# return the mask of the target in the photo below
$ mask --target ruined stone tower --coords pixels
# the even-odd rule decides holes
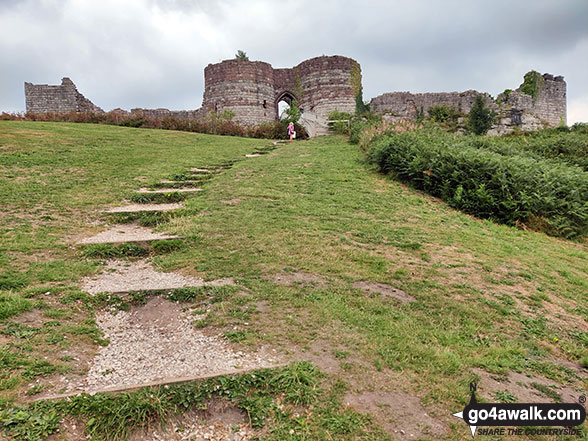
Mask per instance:
[[[31,83],[25,82],[25,90],[26,112],[36,113],[61,112],[93,112],[102,113],[103,110],[79,93],[75,85],[69,78],[65,77],[62,81],[61,85],[49,85],[45,84],[35,85]]]
[[[332,110],[355,112],[355,98],[361,86],[361,72],[359,64],[353,59],[340,56],[322,56],[306,60],[293,68],[275,69],[268,63],[258,61],[226,60],[220,63],[208,65],[205,69],[205,88],[202,109],[206,114],[212,111],[218,113],[227,110],[234,112],[236,121],[247,124],[256,124],[278,120],[278,103],[283,100],[289,104],[295,99],[304,111],[313,113],[325,119]]]

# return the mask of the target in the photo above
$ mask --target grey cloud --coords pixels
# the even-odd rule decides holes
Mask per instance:
[[[269,62],[276,67],[288,67],[314,56],[340,54],[356,58],[362,64],[365,98],[388,91],[401,90],[424,91],[477,89],[495,94],[506,88],[518,87],[526,70],[535,69],[565,76],[568,84],[570,104],[580,108],[581,97],[588,96],[588,86],[585,81],[586,63],[580,53],[588,41],[588,3],[584,0],[541,0],[480,2],[459,0],[429,1],[372,0],[362,3],[353,0],[292,1],[276,0],[224,1],[148,0],[141,2],[122,2],[103,0],[98,10],[92,1],[24,0],[20,1],[2,0],[0,26],[6,19],[19,24],[18,35],[0,28],[0,57],[3,61],[0,85],[0,110],[24,110],[23,81],[57,83],[62,76],[71,76],[83,93],[103,108],[161,107],[194,109],[200,105],[203,86],[203,69],[207,64],[233,57],[238,48],[246,51],[251,58]]]

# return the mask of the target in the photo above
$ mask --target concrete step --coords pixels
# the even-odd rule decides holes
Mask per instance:
[[[184,205],[180,203],[171,203],[167,204],[130,204],[125,206],[117,207],[102,211],[104,213],[125,213],[148,212],[163,212],[175,210],[179,209],[184,208]]]
[[[139,194],[156,194],[179,193],[190,193],[203,191],[203,188],[191,187],[180,187],[178,188],[161,188],[154,190],[143,188],[135,191],[134,193]]]
[[[193,184],[202,183],[202,179],[197,179],[199,180],[161,180],[160,179],[159,184]]]
[[[195,168],[190,168],[189,171],[194,173],[209,174],[213,173],[218,170],[220,170],[219,168],[215,168],[211,169],[194,167]]]
[[[110,394],[131,391],[147,387],[153,387],[178,384],[204,380],[222,376],[227,376],[242,375],[262,369],[276,369],[288,366],[288,363],[276,363],[272,364],[264,365],[241,369],[236,369],[199,375],[180,377],[174,377],[153,381],[143,383],[131,384],[120,386],[107,387],[81,391],[37,397],[29,401],[34,402],[54,400],[60,400],[77,396],[83,393],[94,395],[95,394]]]
[[[148,242],[161,240],[178,239],[182,239],[181,236],[163,234],[161,233],[155,232],[151,229],[134,224],[120,224],[93,236],[82,239],[76,242],[77,245],[102,244],[106,244]]]

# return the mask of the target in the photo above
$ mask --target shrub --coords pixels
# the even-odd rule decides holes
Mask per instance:
[[[468,129],[473,133],[477,135],[485,135],[494,123],[496,116],[494,112],[486,107],[484,100],[479,94],[475,100],[474,104],[469,113],[468,118]]]
[[[333,111],[328,116],[328,121],[337,121],[330,126],[330,130],[336,133],[346,135],[350,135],[350,122],[352,118],[351,114],[347,112]]]
[[[489,218],[511,225],[526,225],[553,235],[569,238],[585,236],[588,232],[588,173],[578,168],[550,160],[532,158],[514,154],[509,156],[492,151],[478,145],[475,137],[465,137],[455,140],[446,134],[431,134],[420,131],[375,136],[368,151],[368,159],[386,173],[392,172],[402,179],[410,181],[412,185],[444,200],[454,207],[482,218]]]
[[[0,119],[4,120],[25,121],[40,121],[105,124],[129,127],[173,130],[222,135],[272,139],[287,139],[285,124],[282,129],[283,122],[277,121],[269,123],[264,123],[257,126],[243,126],[232,120],[235,115],[233,111],[225,111],[219,114],[212,113],[203,119],[185,119],[172,116],[157,118],[145,115],[120,111],[112,111],[107,113],[71,112],[34,114],[28,113],[24,115],[16,113],[1,113]],[[295,123],[297,138],[302,139],[309,138],[306,131],[300,124]]]
[[[440,123],[449,121],[451,119],[455,118],[458,113],[456,109],[443,105],[438,105],[431,106],[428,110],[428,114],[432,121],[436,122],[440,122]]]

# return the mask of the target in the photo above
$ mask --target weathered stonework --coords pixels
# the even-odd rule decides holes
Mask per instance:
[[[430,108],[437,105],[441,105],[453,108],[466,115],[470,110],[477,95],[482,95],[486,101],[486,105],[497,113],[497,122],[490,133],[495,134],[505,133],[518,127],[522,130],[535,130],[566,123],[567,108],[566,103],[566,84],[563,77],[543,74],[539,83],[536,98],[521,92],[521,87],[507,94],[501,93],[495,100],[488,94],[471,90],[463,92],[435,93],[424,93],[414,94],[407,92],[400,92],[386,93],[372,99],[370,103],[370,108],[373,112],[397,117],[410,118],[415,118],[421,109],[426,116]]]
[[[270,64],[264,62],[232,59],[209,65],[205,68],[205,88],[202,107],[196,110],[132,109],[130,113],[119,109],[117,113],[155,118],[173,117],[182,119],[201,120],[212,112],[219,114],[225,111],[234,112],[236,121],[248,126],[278,120],[278,103],[283,100],[289,104],[295,99],[304,113],[301,121],[312,135],[326,132],[326,119],[333,110],[354,113],[358,94],[361,90],[361,67],[355,60],[341,56],[321,56],[304,61],[293,68],[274,69]],[[416,118],[421,111],[425,116],[431,107],[441,105],[453,108],[465,115],[469,112],[477,96],[483,96],[487,106],[498,114],[497,123],[489,133],[501,134],[518,127],[522,130],[534,130],[566,123],[566,84],[562,76],[541,75],[534,73],[532,78],[537,78],[536,93],[533,97],[522,92],[520,87],[516,90],[501,94],[495,100],[488,94],[471,90],[463,92],[437,93],[418,93],[400,92],[386,93],[371,100],[370,107],[373,112],[384,114],[385,118]],[[53,112],[103,112],[80,93],[69,78],[64,78],[59,86],[25,84],[26,112],[42,113]]]
[[[103,113],[103,110],[79,93],[75,85],[69,78],[65,77],[62,81],[61,85],[34,85],[25,81],[25,89],[26,111],[28,113],[68,112],[72,111],[77,112],[86,112]]]
[[[331,111],[336,110],[353,112],[355,108],[355,92],[351,80],[353,68],[360,72],[359,64],[353,59],[340,56],[321,56],[303,62],[291,69],[275,69],[268,63],[256,61],[230,60],[208,65],[205,69],[205,89],[202,109],[206,115],[210,112],[222,113],[225,109],[234,112],[236,121],[246,124],[256,124],[278,120],[278,103],[283,100],[290,104],[295,98],[303,111],[309,111],[325,119]]]

